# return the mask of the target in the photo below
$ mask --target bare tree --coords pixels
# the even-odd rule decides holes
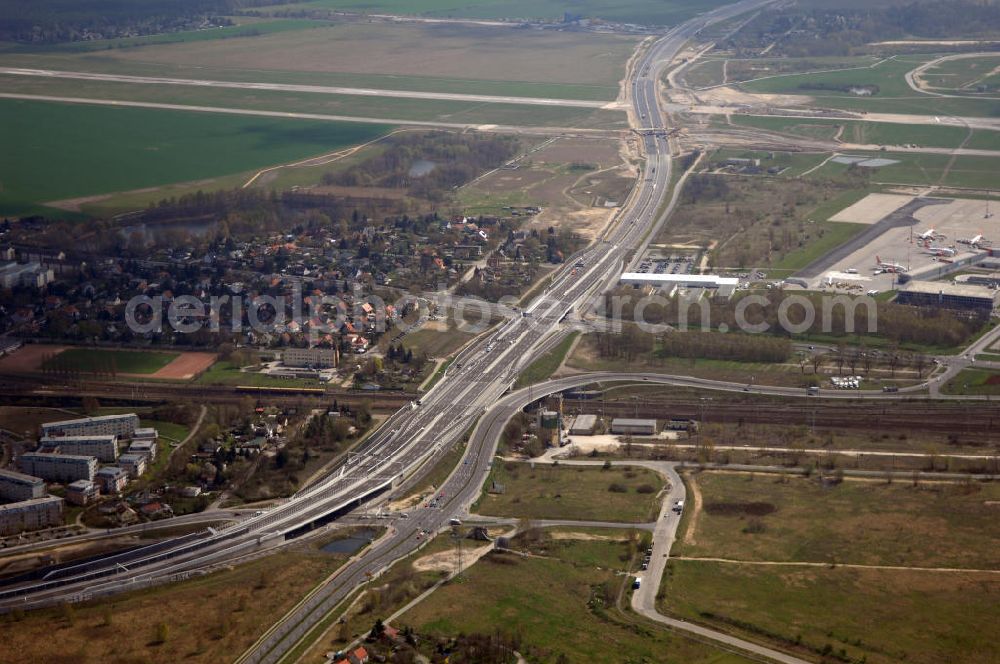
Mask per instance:
[[[814,374],[818,374],[818,368],[823,364],[827,357],[824,354],[816,353],[811,356],[811,362]]]

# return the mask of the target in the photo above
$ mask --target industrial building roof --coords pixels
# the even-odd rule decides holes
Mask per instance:
[[[615,418],[611,421],[613,425],[628,426],[649,426],[656,427],[656,420],[654,419],[619,418]]]
[[[969,297],[976,297],[994,299],[996,291],[984,286],[961,284],[953,284],[940,282],[920,281],[914,280],[900,286],[900,292],[905,292],[935,295],[941,294],[950,296]]]
[[[729,286],[737,287],[740,279],[732,277],[724,277],[717,275],[666,274],[625,272],[621,276],[621,281],[657,284],[677,284],[694,286],[711,287]]]

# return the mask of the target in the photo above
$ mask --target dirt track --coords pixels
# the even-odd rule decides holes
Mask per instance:
[[[161,379],[188,380],[209,368],[216,361],[217,355],[213,353],[197,352],[182,352],[181,354],[165,366],[147,377]]]

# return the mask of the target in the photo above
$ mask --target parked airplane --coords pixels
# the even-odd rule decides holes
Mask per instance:
[[[919,234],[918,237],[921,240],[930,240],[943,239],[947,236],[937,233],[935,229],[931,228],[924,232]]]
[[[926,253],[932,256],[937,256],[952,257],[956,255],[957,251],[956,249],[949,247],[934,246],[928,243],[923,247],[926,249]]]
[[[964,244],[974,247],[978,247],[979,245],[984,244],[990,242],[981,234],[980,234],[968,239],[959,239],[958,242]]]
[[[901,264],[889,261],[884,261],[876,254],[876,267],[884,272],[893,273],[897,273],[906,272],[906,268]]]

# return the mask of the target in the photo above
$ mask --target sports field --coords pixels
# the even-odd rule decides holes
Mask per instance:
[[[84,373],[107,373],[154,374],[178,357],[179,353],[118,350],[109,350],[78,348],[68,348],[44,361],[40,367],[44,370],[60,370]]]
[[[377,125],[231,116],[148,109],[83,106],[56,103],[0,100],[0,142],[4,147],[4,159],[0,161],[0,214],[15,214],[38,208],[41,203],[213,177],[295,160],[375,138],[389,130],[387,126]]]

